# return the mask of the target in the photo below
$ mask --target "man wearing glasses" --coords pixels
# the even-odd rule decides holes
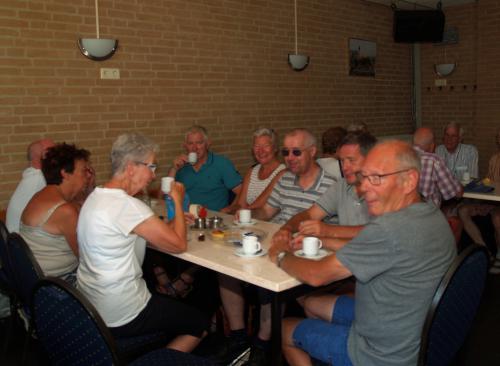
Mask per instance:
[[[285,135],[281,152],[288,170],[275,185],[267,202],[263,207],[252,211],[252,217],[264,220],[269,220],[279,223],[284,223],[295,214],[308,208],[320,197],[321,197],[334,182],[334,178],[324,171],[317,163],[315,159],[317,151],[317,142],[315,136],[307,129],[298,128],[291,131]],[[271,334],[271,308],[270,303],[272,296],[265,290],[259,290],[258,294],[261,305],[260,316],[260,327],[256,338],[251,348],[248,365],[269,365],[268,353],[269,341]],[[215,357],[215,361],[219,364],[228,364],[237,356],[248,347],[245,328],[232,332],[225,346]],[[232,330],[235,324],[231,324],[231,319],[237,319],[244,324],[244,301],[240,292],[234,290],[231,304],[225,302],[224,306],[231,309],[228,318]],[[239,281],[228,277],[221,285],[228,291],[239,285]]]
[[[356,297],[338,296],[331,302],[330,315],[328,320],[288,318],[283,321],[283,349],[289,365],[311,365],[311,357],[336,365],[405,365],[416,364],[420,345],[420,335],[427,311],[438,283],[452,262],[456,254],[453,236],[443,215],[435,205],[422,202],[418,191],[420,164],[420,159],[410,145],[401,141],[389,141],[378,144],[368,154],[358,175],[360,192],[364,197],[372,219],[358,235],[333,254],[318,261],[313,261],[293,256],[288,243],[284,242],[274,245],[270,250],[270,259],[291,275],[308,284],[315,286],[323,285],[352,276],[356,278]]]
[[[358,193],[356,186],[357,180],[356,174],[360,171],[366,155],[376,142],[376,138],[365,132],[349,132],[339,144],[339,158],[341,162],[343,177],[334,184],[308,209],[298,213],[289,219],[273,237],[273,242],[287,241],[294,245],[299,244],[303,236],[310,235],[321,237],[325,240],[323,244],[327,247],[331,245],[334,250],[338,240],[345,241],[355,236],[368,221],[369,217],[366,205],[362,197]],[[322,221],[325,217],[338,215],[338,225],[330,225]],[[298,232],[299,236],[291,242],[293,232]]]

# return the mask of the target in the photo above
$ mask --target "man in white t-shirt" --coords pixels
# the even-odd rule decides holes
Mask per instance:
[[[23,171],[22,178],[17,187],[9,202],[6,214],[6,225],[10,233],[11,232],[19,232],[19,228],[20,218],[27,204],[33,196],[36,193],[46,186],[46,182],[41,170],[41,161],[47,149],[55,145],[51,139],[42,139],[34,142],[29,145],[27,155],[30,166]]]

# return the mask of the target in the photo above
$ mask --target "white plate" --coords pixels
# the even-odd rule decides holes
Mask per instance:
[[[294,253],[295,256],[303,258],[317,260],[322,258],[328,255],[330,253],[324,249],[319,249],[318,253],[317,254],[313,256],[309,256],[305,255],[302,249],[298,250],[297,249]]]
[[[243,250],[243,248],[237,248],[234,252],[234,254],[240,257],[249,258],[259,257],[267,254],[267,249],[262,249],[256,253],[252,254],[246,254]]]
[[[257,220],[253,219],[251,219],[250,222],[246,223],[241,223],[240,221],[236,220],[233,221],[233,224],[240,227],[255,225],[257,222]]]

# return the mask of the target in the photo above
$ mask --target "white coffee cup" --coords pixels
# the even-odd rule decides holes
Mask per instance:
[[[261,250],[261,245],[256,236],[248,235],[247,236],[243,236],[242,244],[243,252],[246,254],[255,254]]]
[[[250,223],[251,221],[251,210],[249,209],[241,209],[239,212],[239,222],[242,223]]]
[[[317,255],[319,250],[322,246],[322,241],[319,239],[315,237],[305,237],[302,243],[303,247],[302,249],[305,256],[315,256]]]
[[[193,165],[196,164],[197,160],[197,153],[195,152],[190,152],[188,155],[188,162]]]
[[[470,178],[470,173],[467,171],[465,171],[462,176],[462,181],[466,183],[468,183],[469,182],[471,177]]]
[[[172,177],[162,177],[161,180],[161,189],[164,194],[166,194],[170,193],[171,187],[172,182],[174,182],[174,178]]]

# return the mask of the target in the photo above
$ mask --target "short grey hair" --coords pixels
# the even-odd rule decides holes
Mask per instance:
[[[443,135],[445,134],[447,129],[450,128],[454,128],[458,131],[459,135],[459,138],[462,139],[465,133],[465,130],[459,123],[455,122],[451,122],[444,126],[443,131]]]
[[[195,133],[200,133],[203,137],[205,142],[208,142],[209,137],[208,132],[206,128],[200,125],[193,125],[186,131],[185,136],[185,141],[187,141],[188,134],[189,135]]]
[[[305,145],[308,147],[313,146],[317,147],[317,140],[315,136],[309,129],[303,128],[295,128],[285,134],[285,138],[289,136],[294,136],[298,134],[304,134],[305,136]]]
[[[142,161],[148,157],[152,153],[156,154],[159,150],[159,146],[149,138],[139,133],[132,132],[119,135],[113,144],[111,152],[112,175],[123,172],[128,162]]]
[[[409,169],[414,169],[420,173],[421,169],[421,160],[419,156],[415,150],[414,150],[410,144],[404,141],[396,140],[392,140],[393,144],[395,141],[397,144],[396,157],[400,170]]]
[[[277,151],[278,149],[278,136],[274,129],[264,128],[259,128],[253,132],[253,139],[257,138],[258,137],[265,136],[270,137],[273,148],[273,150]]]

